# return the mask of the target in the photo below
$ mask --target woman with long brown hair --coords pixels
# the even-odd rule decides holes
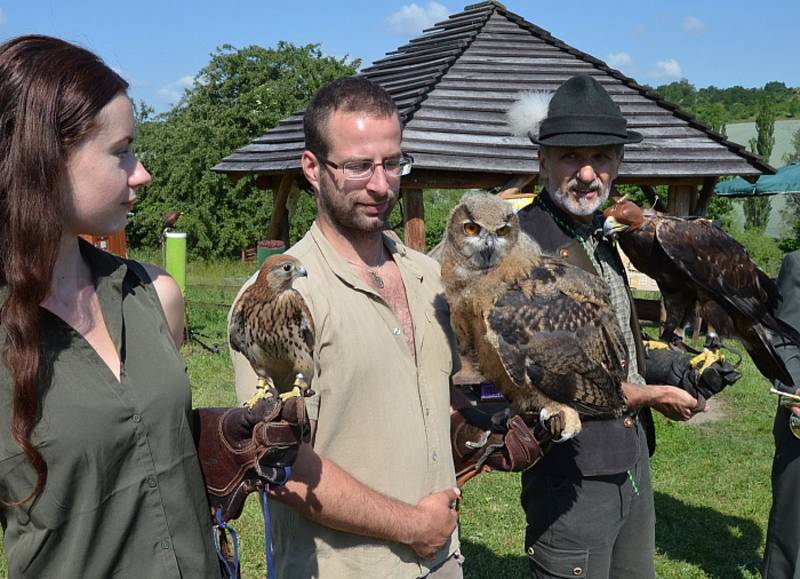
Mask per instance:
[[[79,233],[106,235],[124,228],[139,189],[151,179],[132,151],[135,126],[125,81],[89,51],[52,37],[24,36],[0,44],[0,414],[0,510],[10,577],[220,577],[211,537],[208,504],[190,427],[191,393],[184,366],[176,347],[183,330],[183,302],[174,280],[159,270],[106,254],[78,238]]]

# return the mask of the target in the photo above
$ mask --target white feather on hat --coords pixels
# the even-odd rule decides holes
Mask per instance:
[[[537,138],[540,124],[548,115],[549,103],[554,93],[546,91],[527,91],[522,93],[506,113],[507,121],[513,135],[528,136],[532,138]]]

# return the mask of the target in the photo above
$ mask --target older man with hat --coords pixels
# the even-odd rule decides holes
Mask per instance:
[[[516,133],[526,135],[539,146],[540,182],[544,188],[532,205],[519,212],[521,227],[546,251],[601,277],[610,288],[614,310],[625,337],[629,355],[627,382],[623,384],[628,410],[621,418],[597,420],[585,419],[579,436],[557,445],[534,467],[523,474],[522,502],[527,517],[526,544],[532,577],[654,578],[655,513],[648,458],[656,446],[650,406],[677,421],[690,419],[698,401],[682,389],[666,385],[646,385],[643,376],[643,351],[639,328],[625,274],[615,247],[597,233],[602,226],[601,208],[606,201],[622,161],[624,145],[642,141],[642,135],[627,129],[627,121],[604,89],[592,76],[580,75],[568,80],[553,94],[527,93],[509,111],[509,122]]]

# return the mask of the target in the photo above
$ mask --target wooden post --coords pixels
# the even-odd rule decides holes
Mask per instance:
[[[268,239],[282,239],[288,248],[289,242],[289,232],[288,223],[287,200],[291,188],[293,176],[289,174],[284,174],[281,179],[277,190],[273,190],[273,209],[268,234]]]
[[[423,193],[422,189],[402,189],[403,201],[405,229],[405,244],[411,248],[423,252],[425,251],[425,233],[424,210]]]
[[[686,216],[691,215],[692,209],[695,204],[695,198],[697,194],[697,190],[695,186],[685,185],[669,185],[669,195],[667,205],[667,212],[672,215],[679,216]]]
[[[710,202],[714,194],[714,188],[717,181],[717,177],[706,177],[703,181],[697,204],[695,206],[693,214],[697,216],[704,217],[707,211]]]

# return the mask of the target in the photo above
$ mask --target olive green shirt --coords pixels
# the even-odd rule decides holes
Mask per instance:
[[[380,296],[359,278],[355,270],[336,252],[314,222],[308,234],[288,251],[306,267],[309,276],[294,283],[309,305],[315,323],[317,368],[311,385],[316,394],[309,402],[310,416],[318,422],[313,448],[370,488],[412,505],[428,494],[455,485],[450,437],[449,380],[459,360],[439,273],[439,264],[384,235],[384,242],[401,272],[413,324],[417,359],[415,364],[396,316]],[[276,574],[283,579],[398,578],[408,579],[424,576],[458,549],[457,530],[448,543],[432,560],[420,561],[410,547],[321,527],[277,501],[271,501]],[[243,356],[232,351],[239,399],[244,401],[253,393],[256,378]]]
[[[191,392],[184,365],[170,335],[158,297],[144,270],[82,242],[81,250],[93,273],[103,316],[122,363],[120,382],[87,341],[62,319],[40,307],[43,359],[40,387],[41,417],[31,437],[46,461],[48,473],[45,487],[34,503],[0,510],[10,577],[105,579],[110,578],[220,578],[220,572],[212,542],[209,509],[191,430]],[[36,474],[11,436],[12,383],[6,366],[0,362],[0,497],[5,501],[27,497],[33,486]],[[0,344],[6,339],[0,327]]]

